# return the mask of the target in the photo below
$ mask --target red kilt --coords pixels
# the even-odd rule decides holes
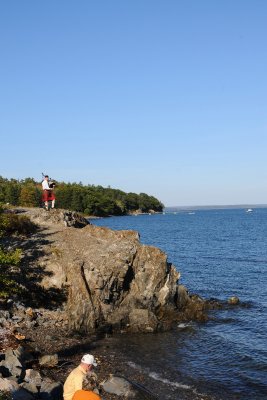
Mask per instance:
[[[56,199],[55,194],[53,190],[51,190],[49,194],[49,201],[52,201]]]
[[[42,201],[45,202],[55,200],[55,195],[53,191],[51,190],[43,190],[42,197]]]

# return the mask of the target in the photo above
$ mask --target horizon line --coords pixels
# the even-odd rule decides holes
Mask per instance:
[[[230,207],[235,208],[240,207],[238,208],[242,208],[255,207],[253,208],[267,207],[267,204],[263,203],[242,203],[240,204],[224,204],[218,205],[220,204],[208,205],[184,205],[178,206],[180,205],[172,206],[166,206],[163,208],[182,208],[180,209],[187,208],[230,208]]]

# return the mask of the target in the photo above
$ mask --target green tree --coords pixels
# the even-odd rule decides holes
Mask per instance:
[[[28,183],[28,184],[22,186],[19,199],[19,204],[23,206],[32,207],[39,207],[41,198],[40,200],[41,195],[40,192],[36,186]]]
[[[83,195],[82,190],[78,187],[74,187],[72,193],[72,197],[70,206],[71,210],[73,210],[79,212],[83,212],[84,209],[83,204]]]
[[[111,215],[123,215],[134,210],[140,209],[144,212],[148,212],[149,210],[162,211],[164,205],[157,199],[144,193],[137,194],[135,193],[126,193],[121,190],[109,187],[105,188],[99,185],[90,185],[84,186],[81,182],[75,183],[56,182],[55,195],[56,193],[56,206],[59,208],[68,209],[86,213],[92,215],[102,216]],[[41,203],[41,196],[42,192],[40,183],[36,183],[33,178],[29,178],[19,181],[13,179],[9,180],[0,176],[0,202],[32,207],[33,206],[39,206]]]
[[[132,211],[133,210],[137,210],[139,207],[139,196],[137,194],[133,193],[128,193],[126,197],[126,207],[127,209]]]
[[[72,200],[72,188],[71,184],[66,184],[62,183],[57,185],[56,186],[55,192],[56,198],[57,207],[65,209],[70,209]]]
[[[142,212],[148,212],[150,209],[151,202],[150,204],[149,196],[148,195],[144,193],[140,193],[139,198],[139,208],[140,210],[141,208]]]
[[[21,189],[19,184],[14,182],[10,183],[12,184],[7,185],[6,190],[5,199],[6,203],[9,203],[13,205],[19,205],[19,201]]]

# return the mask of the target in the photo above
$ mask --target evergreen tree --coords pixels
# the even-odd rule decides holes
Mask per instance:
[[[126,193],[118,189],[106,188],[101,186],[89,185],[85,186],[81,183],[72,183],[56,182],[55,192],[56,196],[56,204],[58,208],[68,209],[80,212],[84,212],[89,215],[101,216],[114,215],[124,215],[132,211],[139,209],[144,212],[148,212],[149,210],[162,211],[164,205],[157,199],[144,193],[137,194],[135,193]],[[40,183],[35,182],[33,178],[27,178],[20,181],[13,179],[9,180],[0,176],[0,202],[5,203],[9,203],[15,205],[30,206],[39,206],[41,202],[42,189]]]
[[[19,201],[21,189],[19,184],[14,182],[10,182],[12,183],[6,187],[5,200],[6,202],[11,204],[14,205],[18,205],[19,203]]]
[[[19,204],[23,206],[32,207],[39,207],[40,205],[41,198],[40,197],[40,193],[36,186],[32,184],[27,184],[22,186],[19,199]]]

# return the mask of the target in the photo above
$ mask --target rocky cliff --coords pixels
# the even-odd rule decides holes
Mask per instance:
[[[142,245],[139,240],[139,233],[132,231],[114,231],[110,229],[94,226],[78,215],[60,210],[52,210],[48,212],[38,209],[28,209],[26,213],[32,221],[38,224],[39,229],[27,247],[39,246],[38,259],[28,255],[29,264],[33,265],[37,263],[43,272],[38,278],[40,287],[47,291],[67,292],[64,309],[69,329],[84,332],[101,330],[114,331],[147,332],[169,329],[175,321],[193,319],[202,320],[206,318],[205,310],[207,306],[206,302],[196,296],[190,296],[185,288],[178,283],[180,275],[172,264],[168,263],[166,254],[157,248],[150,246]],[[24,261],[25,269],[27,261],[27,256]],[[42,235],[43,241],[39,240]]]
[[[177,281],[180,275],[173,266],[168,263],[166,255],[157,248],[140,245],[138,233],[131,231],[115,231],[90,225],[81,232],[73,229],[63,232],[64,240],[61,250],[68,255],[62,270],[66,284],[70,287],[67,305],[70,326],[75,329],[91,330],[102,326],[111,326],[120,330],[125,329],[133,331],[155,331],[162,326],[161,320],[167,310],[176,308],[177,292]]]

